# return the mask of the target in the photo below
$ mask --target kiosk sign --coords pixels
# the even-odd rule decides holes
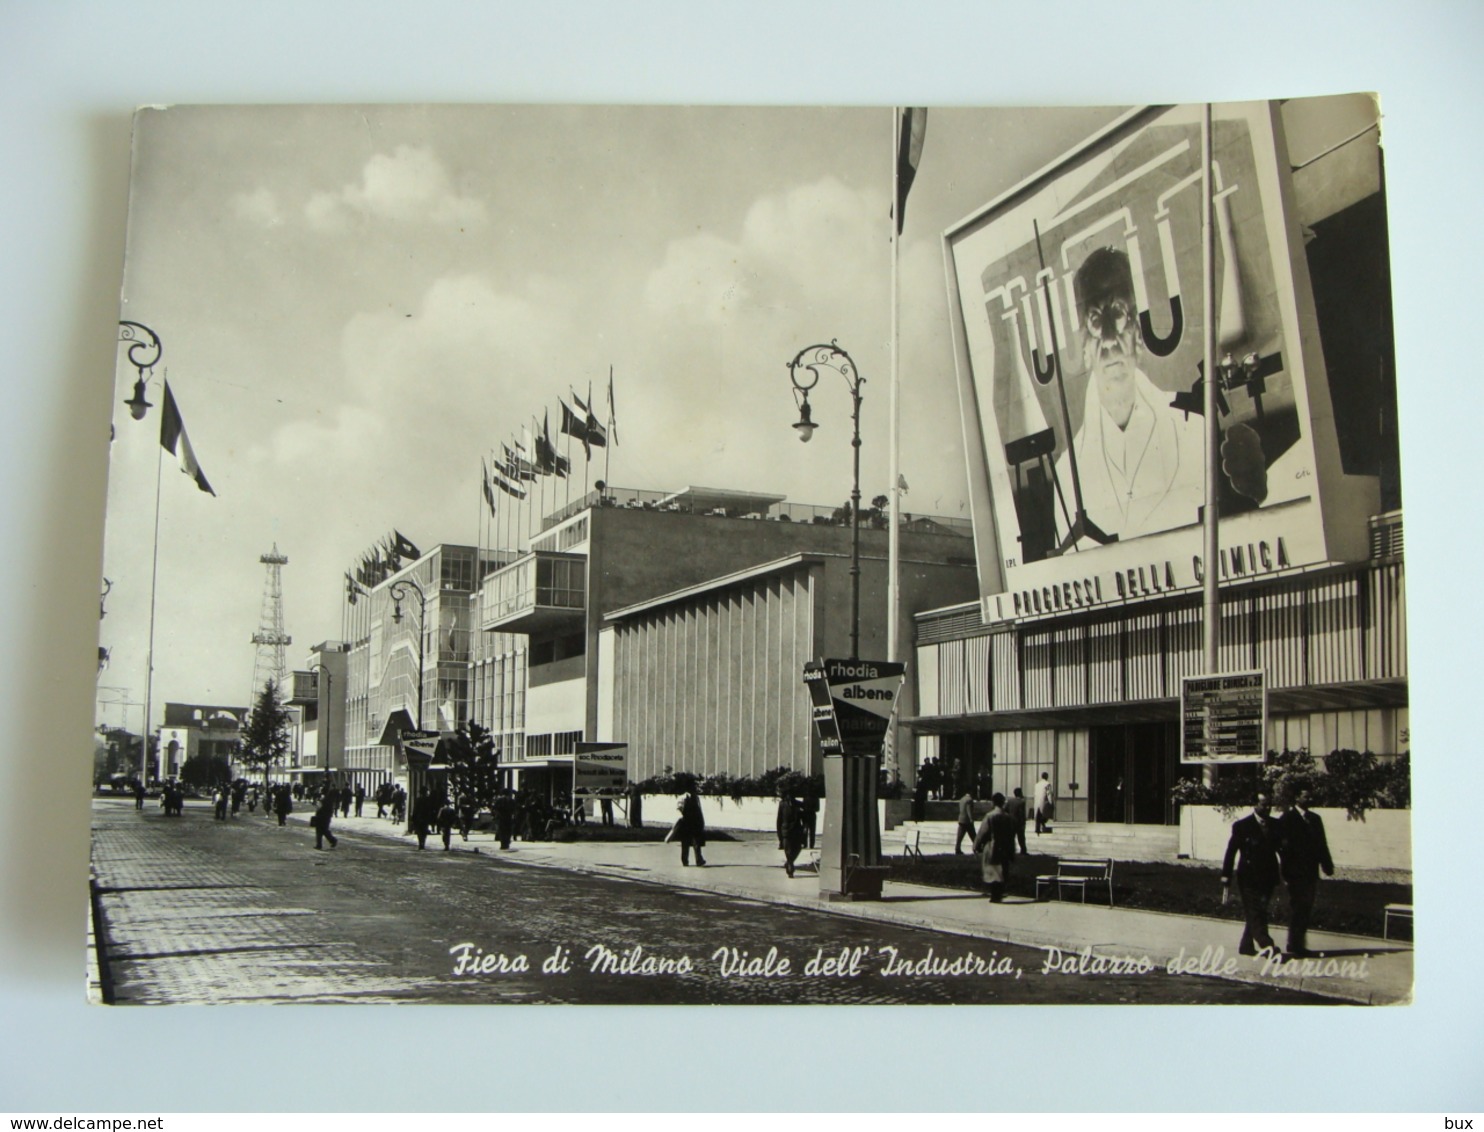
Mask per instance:
[[[1265,758],[1266,712],[1265,675],[1260,671],[1186,677],[1182,683],[1182,734],[1181,763],[1220,763],[1263,762]]]
[[[814,720],[824,755],[879,755],[894,707],[904,679],[905,665],[901,663],[869,660],[825,659],[804,665],[804,678],[810,693]]]

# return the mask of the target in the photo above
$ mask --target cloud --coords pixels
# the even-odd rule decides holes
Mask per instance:
[[[698,323],[716,323],[731,316],[755,310],[756,296],[767,296],[770,309],[792,304],[818,291],[821,280],[835,278],[860,279],[864,273],[879,273],[884,262],[886,222],[871,211],[880,198],[850,189],[832,177],[760,200],[749,209],[737,239],[727,240],[708,232],[668,243],[663,263],[649,275],[643,294],[651,310],[674,314]]]
[[[354,220],[381,218],[403,223],[463,227],[487,224],[488,214],[483,201],[459,194],[439,158],[430,149],[403,145],[390,154],[378,154],[366,161],[359,184],[349,184],[336,191],[312,194],[304,209],[305,220],[320,231],[342,231]]]
[[[241,219],[264,228],[273,228],[281,226],[284,220],[274,193],[266,188],[260,188],[253,192],[238,194],[232,198],[231,205],[236,215]]]

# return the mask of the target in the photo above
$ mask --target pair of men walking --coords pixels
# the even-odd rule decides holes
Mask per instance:
[[[1311,811],[1308,791],[1297,790],[1280,818],[1273,818],[1268,794],[1257,794],[1252,813],[1234,823],[1222,866],[1223,904],[1229,900],[1231,882],[1235,876],[1246,919],[1238,953],[1252,956],[1265,949],[1277,950],[1269,930],[1270,905],[1280,879],[1287,885],[1291,908],[1286,953],[1294,957],[1308,957],[1307,932],[1317,892],[1319,872],[1332,877],[1334,868],[1321,817]]]

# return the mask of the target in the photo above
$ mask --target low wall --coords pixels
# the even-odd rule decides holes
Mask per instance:
[[[1411,810],[1369,810],[1362,821],[1349,820],[1345,810],[1338,808],[1316,808],[1313,812],[1321,816],[1332,857],[1337,867],[1368,869],[1385,868],[1411,870]],[[1194,860],[1221,863],[1228,842],[1232,823],[1250,810],[1243,809],[1226,815],[1214,806],[1181,806],[1179,853]]]
[[[731,799],[702,795],[701,799],[703,815],[708,828],[774,832],[776,828],[778,802],[776,798],[744,798],[738,803]],[[643,815],[646,824],[665,824],[673,821],[678,814],[676,808],[679,798],[667,795],[645,795]],[[823,831],[826,802],[821,798],[817,829]],[[878,800],[878,820],[884,822],[885,800]]]

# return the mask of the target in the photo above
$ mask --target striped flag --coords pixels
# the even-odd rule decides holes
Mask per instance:
[[[178,458],[182,472],[192,477],[200,490],[216,496],[201,468],[192,447],[167,379],[164,384],[164,402],[161,425],[160,442],[162,447]]]
[[[896,223],[896,231],[899,236],[903,229],[906,201],[920,163],[925,132],[927,108],[910,107],[903,110],[899,130],[896,177],[896,196],[894,212]]]

